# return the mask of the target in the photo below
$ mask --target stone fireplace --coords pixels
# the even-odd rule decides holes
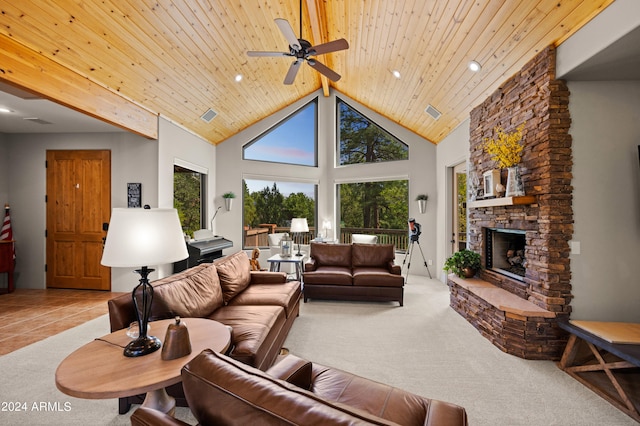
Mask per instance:
[[[484,268],[523,282],[526,274],[526,230],[494,228],[484,228]]]
[[[549,46],[470,113],[470,156],[469,173],[480,175],[496,166],[482,147],[484,139],[494,137],[495,127],[500,126],[508,133],[525,122],[523,141],[524,149],[519,167],[524,183],[526,197],[510,199],[506,198],[468,202],[468,248],[481,254],[485,268],[474,279],[464,280],[450,276],[451,306],[503,351],[528,359],[559,359],[568,337],[557,325],[557,320],[569,317],[571,298],[569,244],[573,231],[571,172],[572,166],[569,105],[569,92],[564,82],[555,79],[555,49]],[[507,175],[503,170],[501,179],[504,183]]]

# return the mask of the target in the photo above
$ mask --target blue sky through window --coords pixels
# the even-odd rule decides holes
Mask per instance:
[[[316,166],[316,140],[317,102],[314,100],[245,146],[243,150],[244,159],[271,162],[310,166]]]

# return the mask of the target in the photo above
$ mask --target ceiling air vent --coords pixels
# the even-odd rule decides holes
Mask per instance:
[[[440,118],[441,114],[438,110],[431,105],[429,104],[425,110],[426,113],[436,120],[437,120]]]
[[[28,118],[23,118],[24,120],[40,124],[44,125],[53,124],[53,123],[47,121],[36,117],[26,117]]]
[[[217,115],[217,113],[211,109],[208,109],[200,118],[207,123],[210,123]]]

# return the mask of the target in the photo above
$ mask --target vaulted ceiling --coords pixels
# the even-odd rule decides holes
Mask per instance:
[[[147,117],[160,114],[216,145],[248,126],[321,88],[326,96],[333,88],[436,144],[468,116],[470,111],[546,46],[559,44],[610,4],[614,0],[302,0],[302,37],[315,45],[345,37],[350,49],[316,57],[343,77],[335,83],[303,64],[293,85],[282,84],[293,58],[287,57],[247,57],[248,50],[288,51],[288,44],[273,19],[285,18],[300,38],[300,4],[294,0],[143,0],[59,1],[23,0],[0,5],[0,80],[152,138]],[[208,123],[200,118],[210,107],[218,114]],[[482,65],[481,71],[473,73],[467,66],[473,59]],[[424,111],[430,105],[442,114],[437,120]],[[239,74],[244,77],[238,83],[235,78]],[[391,75],[397,69],[400,79]]]

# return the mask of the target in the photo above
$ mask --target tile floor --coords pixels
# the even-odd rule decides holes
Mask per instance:
[[[108,313],[107,301],[123,293],[85,290],[49,289],[44,290],[30,289],[17,289],[13,292],[8,294],[0,294],[0,356],[56,334]]]

